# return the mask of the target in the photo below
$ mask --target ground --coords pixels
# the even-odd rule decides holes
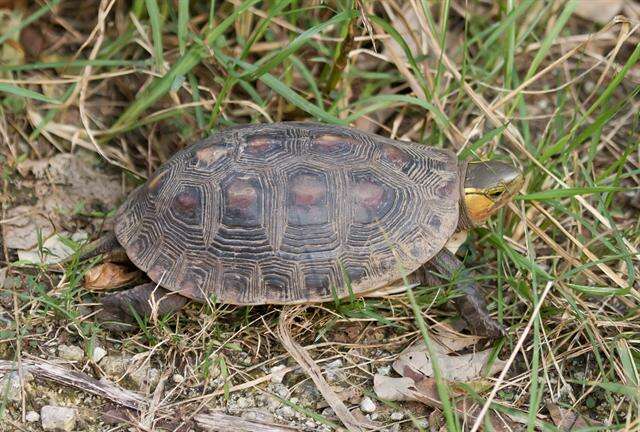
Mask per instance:
[[[92,430],[307,430],[359,429],[365,423],[377,430],[473,430],[546,430],[640,430],[639,262],[640,234],[640,66],[640,8],[634,0],[534,1],[481,1],[405,2],[227,1],[215,3],[153,0],[85,2],[57,0],[48,2],[0,1],[0,152],[2,175],[0,229],[0,429],[39,430],[59,420],[61,429]],[[471,338],[449,300],[458,294],[453,286],[421,287],[375,299],[358,299],[297,308],[191,305],[178,314],[141,321],[139,330],[113,334],[94,321],[91,314],[104,286],[118,281],[127,286],[145,278],[131,267],[103,267],[99,259],[69,261],[63,266],[30,265],[70,254],[77,259],[79,246],[112,228],[112,215],[124,198],[177,150],[228,125],[289,120],[310,120],[349,125],[388,137],[455,150],[461,159],[497,158],[513,162],[523,170],[527,181],[513,203],[485,226],[472,231],[458,252],[488,296],[491,312],[508,330],[498,341]]]

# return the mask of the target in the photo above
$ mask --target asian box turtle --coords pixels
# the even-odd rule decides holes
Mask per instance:
[[[152,282],[104,296],[98,318],[118,330],[133,324],[135,315],[163,314],[178,310],[190,300],[219,302],[240,305],[309,303],[368,293],[391,285],[440,283],[451,280],[461,292],[454,303],[474,333],[495,338],[503,328],[489,315],[482,295],[461,262],[444,246],[456,232],[482,223],[510,200],[522,185],[523,175],[510,164],[497,161],[460,162],[452,151],[384,138],[346,127],[304,122],[289,122],[231,127],[179,151],[155,171],[148,181],[134,190],[115,214],[114,231],[92,243],[82,257],[101,255],[126,257],[149,276]]]

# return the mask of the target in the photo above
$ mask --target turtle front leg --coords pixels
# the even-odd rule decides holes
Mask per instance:
[[[158,286],[154,283],[146,283],[127,290],[107,295],[101,300],[102,308],[95,317],[106,328],[113,331],[126,331],[135,328],[136,321],[135,314],[141,317],[148,317],[154,314],[160,316],[180,310],[189,300],[185,297],[174,292]]]
[[[458,290],[462,292],[462,296],[456,297],[454,303],[459,312],[468,324],[473,333],[478,335],[485,336],[492,338],[497,338],[504,335],[505,330],[498,322],[491,317],[487,309],[485,300],[479,289],[472,279],[471,274],[456,257],[456,256],[445,248],[438,253],[429,263],[441,278],[449,278],[450,281],[456,283]]]

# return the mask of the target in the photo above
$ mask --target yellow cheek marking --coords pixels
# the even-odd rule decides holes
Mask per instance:
[[[490,216],[494,206],[494,202],[485,196],[480,194],[475,194],[465,194],[465,202],[469,216],[476,223],[482,222]]]

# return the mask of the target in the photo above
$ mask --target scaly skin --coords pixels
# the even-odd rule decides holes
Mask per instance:
[[[178,311],[189,301],[187,298],[158,286],[154,283],[146,283],[127,290],[110,294],[104,297],[101,302],[102,308],[97,315],[97,320],[102,323],[103,327],[113,331],[125,331],[134,329],[136,323],[133,311],[141,317],[150,317],[155,306],[157,315],[160,316]]]
[[[452,282],[456,284],[458,289],[463,295],[455,298],[454,303],[460,314],[470,327],[472,333],[477,335],[486,336],[492,338],[497,338],[504,335],[504,328],[495,320],[489,314],[484,298],[476,284],[474,283],[470,273],[456,257],[456,256],[446,249],[442,249],[427,265],[435,270],[441,278],[447,278]]]

